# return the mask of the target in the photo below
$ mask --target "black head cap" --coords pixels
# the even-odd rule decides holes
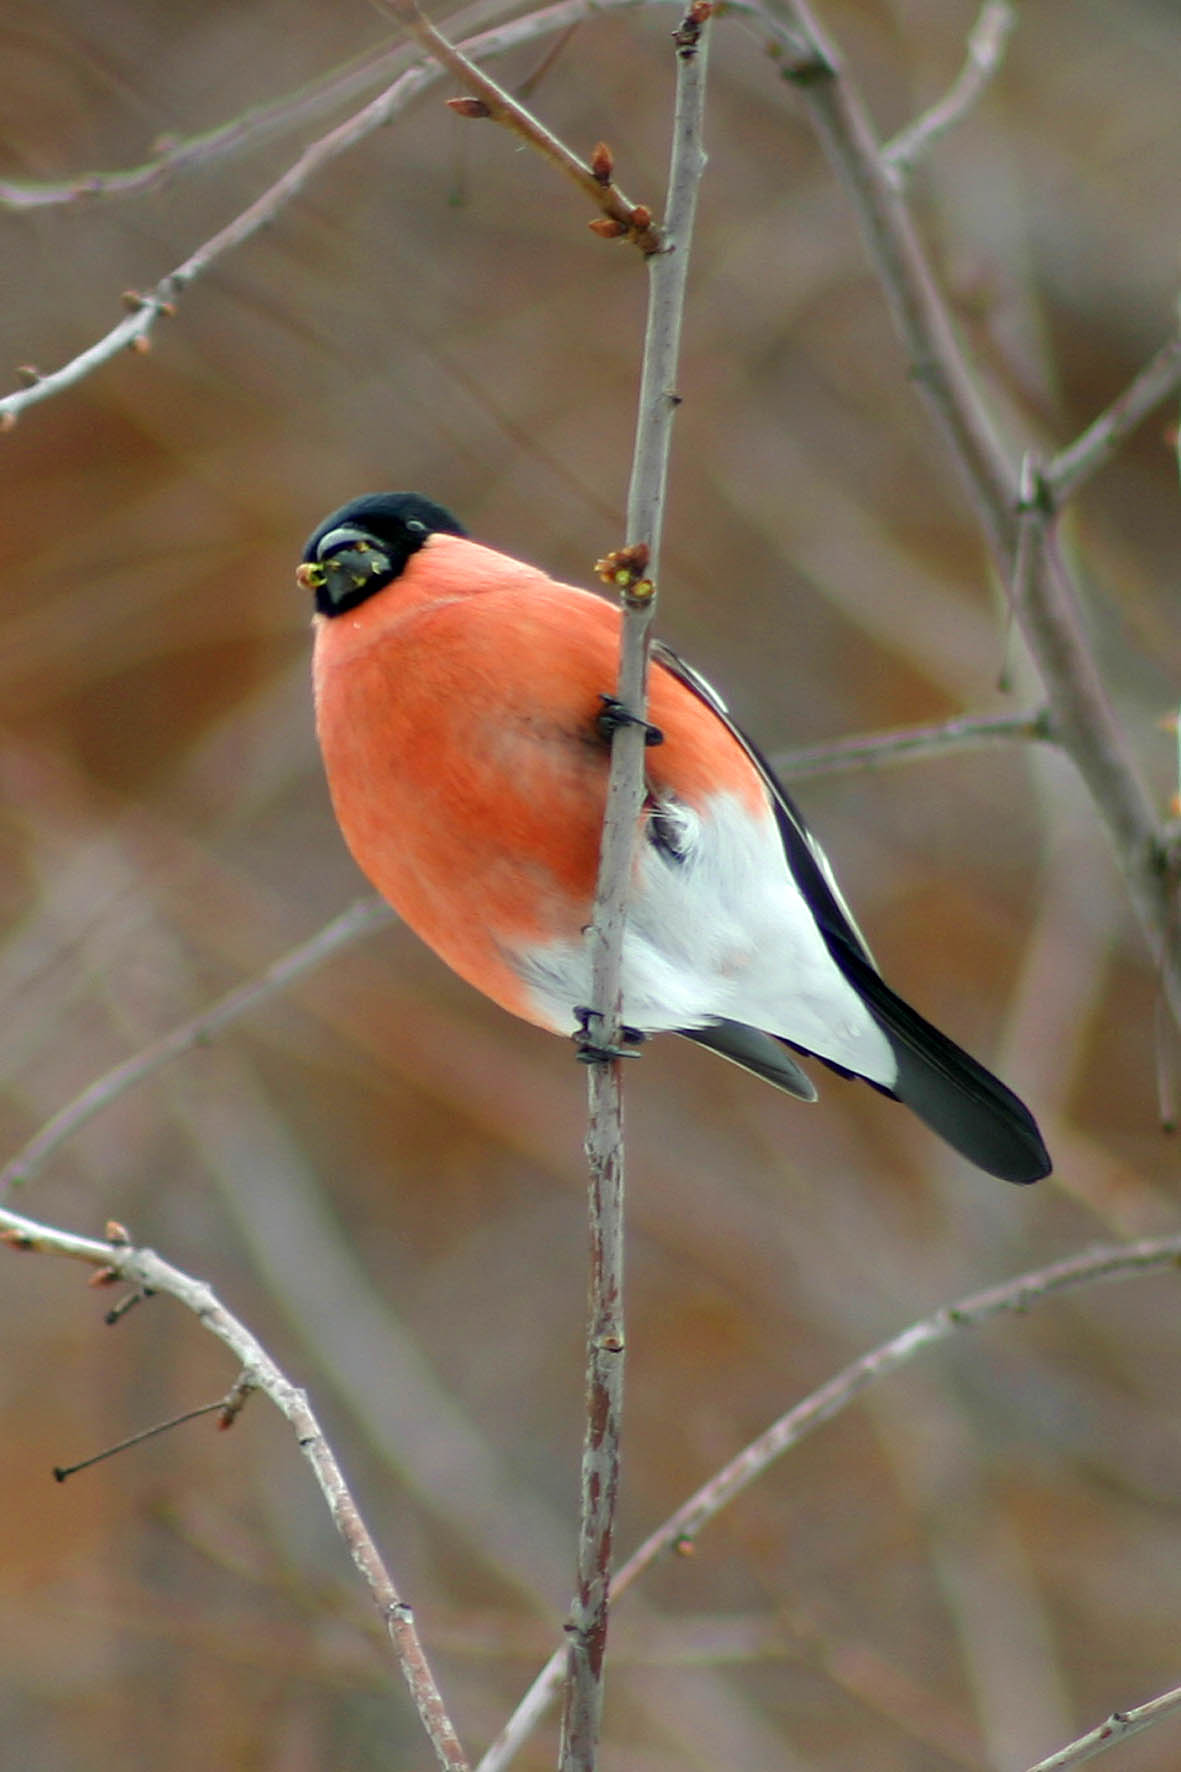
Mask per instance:
[[[431,534],[444,533],[463,536],[468,532],[446,509],[417,493],[398,492],[373,494],[354,499],[326,517],[307,541],[299,574],[300,583],[314,590],[317,610],[327,616],[336,616],[359,604],[399,576],[413,554],[419,550]]]

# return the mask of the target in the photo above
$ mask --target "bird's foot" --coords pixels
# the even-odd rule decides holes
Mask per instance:
[[[651,747],[659,745],[664,741],[664,734],[659,728],[630,712],[618,698],[607,694],[600,694],[599,699],[604,706],[596,718],[596,726],[601,736],[609,743],[617,730],[627,726],[640,726],[644,728],[646,746]]]
[[[584,1004],[575,1007],[574,1014],[579,1026],[574,1036],[578,1061],[585,1064],[606,1063],[618,1058],[633,1058],[641,1056],[636,1049],[646,1041],[647,1035],[641,1030],[624,1026],[620,1031],[621,1045],[603,1043],[592,1039],[590,1032],[590,1022],[603,1020],[601,1013]]]

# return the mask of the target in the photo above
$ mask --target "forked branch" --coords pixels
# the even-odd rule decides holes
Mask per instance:
[[[695,1492],[646,1539],[619,1568],[613,1589],[617,1599],[660,1559],[684,1551],[719,1513],[806,1437],[849,1407],[863,1392],[932,1347],[1003,1316],[1024,1313],[1063,1294],[1100,1283],[1122,1281],[1181,1268],[1181,1235],[1096,1248],[964,1297],[918,1321],[859,1357],[782,1415]],[[562,1684],[566,1651],[558,1649],[542,1669],[504,1729],[479,1762],[475,1772],[504,1772],[556,1697]],[[1042,1772],[1082,1762],[1055,1758],[1032,1770]],[[1142,1725],[1167,1712],[1162,1708]]]
[[[660,237],[652,225],[651,210],[628,199],[614,181],[611,152],[601,143],[589,163],[581,159],[526,107],[482,71],[469,57],[451,43],[422,12],[414,0],[380,0],[381,7],[406,26],[422,47],[465,88],[469,98],[449,101],[458,114],[475,119],[486,118],[507,127],[565,173],[602,212],[603,224],[590,224],[609,236],[626,237],[646,255],[660,250]]]
[[[957,467],[1045,688],[1055,733],[1083,777],[1112,843],[1174,1019],[1181,1025],[1181,947],[1176,938],[1175,887],[1158,818],[1094,659],[1079,602],[1054,535],[1052,501],[1040,472],[1024,487],[993,429],[930,261],[903,197],[889,175],[866,107],[836,51],[821,32],[807,0],[761,0],[764,16],[778,48],[781,71],[801,95],[826,150],[851,199],[915,383]],[[1174,383],[1175,361],[1168,347],[1137,391],[1128,417],[1143,416],[1144,400],[1161,398]],[[1123,434],[1123,417],[1114,415],[1082,455],[1087,464],[1102,452],[1104,435]]]
[[[447,1772],[468,1772],[469,1764],[438,1689],[417,1632],[413,1612],[395,1584],[362,1517],[339,1464],[303,1392],[291,1383],[249,1329],[225,1308],[209,1286],[173,1266],[151,1250],[133,1247],[119,1226],[108,1226],[108,1241],[76,1236],[0,1207],[0,1240],[17,1251],[55,1254],[90,1265],[107,1283],[124,1282],[139,1294],[166,1293],[179,1301],[230,1350],[242,1371],[241,1385],[263,1392],[290,1424],[352,1559],[367,1584],[440,1766]]]
[[[127,293],[131,310],[101,338],[59,368],[47,372],[31,366],[23,378],[25,385],[0,398],[0,431],[10,430],[25,409],[72,388],[125,351],[147,352],[158,321],[172,312],[183,293],[224,256],[244,244],[277,218],[325,167],[369,137],[442,77],[443,65],[433,60],[408,69],[372,101],[306,148],[277,181],[148,290]],[[479,34],[464,46],[474,55],[490,57],[539,38],[566,30],[580,20],[608,10],[633,8],[643,0],[556,0],[555,4]],[[672,0],[649,0],[649,3],[672,4]],[[629,220],[637,235],[643,230]]]

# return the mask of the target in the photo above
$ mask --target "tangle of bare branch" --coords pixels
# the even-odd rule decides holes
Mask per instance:
[[[147,352],[158,320],[174,315],[179,297],[226,254],[247,242],[281,213],[327,165],[362,142],[406,108],[411,101],[442,78],[443,66],[432,61],[411,68],[358,112],[305,149],[284,174],[247,207],[148,290],[126,292],[127,315],[99,340],[55,371],[26,370],[25,385],[0,398],[0,430],[11,429],[25,409],[72,388],[126,350]],[[672,4],[674,0],[558,0],[556,4],[481,34],[463,46],[469,54],[491,58],[537,38],[568,29],[572,23],[605,10],[648,4]]]
[[[214,1002],[95,1079],[72,1100],[60,1109],[0,1168],[0,1196],[34,1178],[52,1155],[79,1129],[170,1060],[212,1040],[259,1005],[290,987],[295,981],[344,948],[396,920],[394,911],[383,900],[371,898],[357,902],[265,969],[261,974],[234,987]]]
[[[290,1424],[300,1449],[310,1465],[337,1528],[374,1601],[421,1720],[444,1772],[468,1772],[468,1762],[437,1686],[418,1635],[412,1609],[395,1584],[366,1525],[337,1460],[313,1412],[305,1392],[293,1385],[249,1329],[222,1304],[209,1286],[178,1269],[151,1250],[132,1247],[121,1227],[109,1226],[106,1242],[69,1233],[0,1207],[0,1239],[16,1251],[60,1255],[92,1266],[105,1284],[124,1283],[132,1289],[131,1296],[165,1293],[179,1301],[232,1352],[242,1371],[241,1384],[264,1393]]]
[[[139,165],[118,170],[85,172],[54,180],[0,179],[0,208],[18,212],[47,208],[76,207],[100,201],[134,198],[146,195],[199,169],[241,155],[269,141],[280,139],[352,102],[374,86],[391,82],[418,60],[415,49],[401,43],[393,47],[367,51],[290,93],[250,108],[239,116],[196,135],[159,141],[150,157]],[[453,27],[462,34],[482,29],[514,9],[514,0],[477,0],[454,17]]]
[[[685,1550],[717,1515],[785,1453],[850,1405],[870,1386],[893,1373],[927,1349],[1004,1315],[1021,1314],[1051,1299],[1092,1284],[1124,1280],[1181,1267],[1181,1235],[1103,1246],[966,1296],[920,1320],[858,1358],[785,1413],[688,1498],[620,1565],[613,1586],[618,1599],[661,1557]],[[503,1730],[478,1763],[476,1772],[504,1772],[562,1689],[566,1651],[559,1648],[541,1670]],[[1037,1772],[1081,1762],[1055,1759],[1031,1770]]]
[[[653,614],[689,239],[704,159],[700,145],[708,6],[693,7],[677,36],[678,89],[667,210],[660,226],[617,187],[609,149],[582,161],[473,63],[573,25],[590,14],[644,0],[566,0],[454,47],[406,0],[388,1],[441,66],[420,65],[404,45],[191,141],[169,145],[143,167],[54,186],[0,185],[0,205],[25,208],[148,191],[175,174],[306,122],[398,72],[387,91],[305,150],[278,181],[146,293],[130,293],[128,315],[86,352],[0,401],[0,428],[33,403],[72,387],[124,349],[146,350],[156,325],[190,283],[279,214],[322,169],[400,111],[448,69],[468,91],[460,113],[504,123],[559,165],[602,212],[598,231],[631,239],[647,256],[652,292],[625,548],[611,561],[626,610],[617,703],[630,717],[616,727],[594,929],[595,975],[590,1017],[591,1298],[577,1591],[566,1645],[557,1651],[482,1762],[479,1772],[502,1772],[566,1679],[563,1772],[583,1772],[595,1763],[610,1603],[660,1558],[686,1548],[713,1518],[787,1450],[905,1362],[956,1333],[1086,1284],[1181,1266],[1181,1237],[1094,1250],[960,1300],[872,1350],[782,1416],[684,1503],[612,1574],[624,1365],[621,961],[627,873],[642,790],[647,639]],[[779,761],[786,775],[801,776],[1013,739],[1059,743],[1073,759],[1110,834],[1176,1018],[1181,1022],[1181,965],[1173,935],[1176,860],[1108,698],[1057,537],[1056,516],[1181,381],[1181,339],[1170,338],[1112,405],[1055,457],[1011,462],[995,436],[930,262],[901,194],[907,169],[976,104],[996,71],[1016,12],[1010,0],[984,0],[962,74],[943,100],[883,149],[859,95],[803,0],[763,0],[764,27],[778,44],[780,70],[801,95],[855,206],[919,390],[960,469],[990,551],[1047,689],[1044,710],[973,717],[800,750]],[[264,1390],[289,1421],[380,1613],[440,1763],[455,1772],[468,1765],[417,1638],[412,1615],[383,1565],[306,1400],[206,1286],[120,1239],[86,1240],[1,1210],[0,1232],[13,1248],[68,1255],[140,1290],[169,1291],[236,1355],[248,1384]],[[0,1170],[0,1184],[27,1180],[88,1120],[172,1057],[214,1037],[321,960],[390,918],[387,908],[369,900],[335,919],[308,942],[94,1082],[56,1115]],[[1170,1692],[1102,1724],[1031,1770],[1062,1772],[1181,1708],[1181,1692]],[[464,28],[505,8],[488,0],[463,15]]]
[[[994,434],[934,273],[905,201],[888,175],[868,111],[840,58],[817,25],[807,0],[763,0],[765,16],[779,49],[781,73],[799,92],[837,174],[848,191],[919,393],[958,467],[1002,582],[1011,589],[1014,612],[1045,687],[1055,735],[1085,781],[1115,851],[1174,1018],[1181,1026],[1181,947],[1174,938],[1174,887],[1158,819],[1091,652],[1077,596],[1054,536],[1052,506],[1040,479],[1028,493]],[[1143,416],[1143,397],[1163,398],[1175,381],[1171,353],[1137,390],[1133,414]],[[1102,453],[1104,436],[1122,434],[1121,418],[1112,416],[1083,452],[1084,463]]]

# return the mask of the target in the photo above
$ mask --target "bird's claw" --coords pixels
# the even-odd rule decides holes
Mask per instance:
[[[640,1057],[638,1052],[629,1050],[621,1046],[597,1044],[591,1041],[580,1038],[576,1048],[576,1055],[578,1062],[588,1065],[611,1062],[616,1059]]]
[[[586,1064],[606,1063],[618,1058],[636,1058],[641,1055],[636,1048],[643,1044],[648,1036],[641,1030],[625,1026],[620,1029],[622,1045],[597,1042],[589,1034],[591,1020],[603,1020],[601,1013],[588,1006],[575,1006],[574,1014],[579,1024],[578,1032],[574,1035],[577,1061]]]
[[[607,694],[600,694],[599,699],[604,706],[596,718],[596,726],[601,736],[609,742],[617,730],[627,726],[640,726],[644,728],[646,746],[651,747],[662,744],[665,738],[661,729],[630,712],[618,698]]]

